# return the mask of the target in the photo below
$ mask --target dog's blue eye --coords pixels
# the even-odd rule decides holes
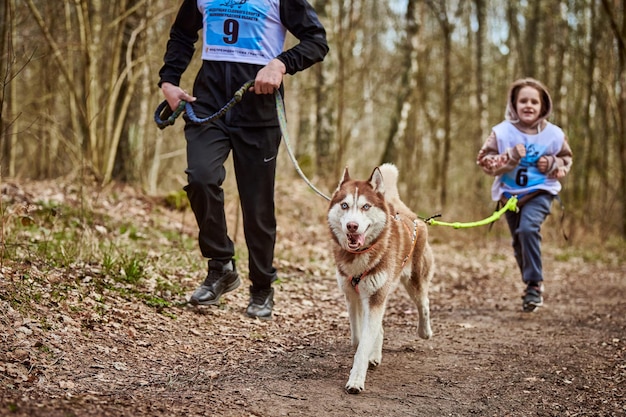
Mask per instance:
[[[370,204],[366,204],[364,205],[363,205],[362,209],[366,211],[370,209],[371,208]]]
[[[341,204],[341,208],[345,210],[346,209],[348,209],[348,204],[344,202],[344,203]]]

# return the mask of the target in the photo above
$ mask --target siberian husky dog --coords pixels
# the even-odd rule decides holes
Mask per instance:
[[[350,376],[345,388],[346,392],[356,394],[364,390],[367,369],[381,364],[384,331],[382,323],[388,297],[400,282],[416,305],[419,316],[418,335],[424,339],[429,339],[431,335],[428,289],[434,270],[433,257],[428,241],[427,226],[400,200],[397,187],[398,171],[394,164],[384,164],[375,168],[367,181],[351,179],[346,167],[338,187],[331,198],[328,214],[328,223],[334,243],[337,282],[345,296],[349,316],[352,344],[356,349]]]

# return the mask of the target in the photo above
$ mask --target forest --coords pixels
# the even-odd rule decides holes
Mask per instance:
[[[503,119],[509,83],[521,77],[536,77],[549,88],[555,107],[550,121],[564,128],[574,154],[574,168],[565,180],[561,196],[567,211],[564,228],[575,239],[623,239],[626,235],[626,6],[625,0],[526,0],[518,2],[495,0],[313,0],[313,4],[327,30],[330,52],[322,64],[285,79],[285,97],[291,144],[302,171],[323,190],[332,190],[344,165],[359,175],[367,175],[375,165],[389,160],[400,167],[402,194],[422,214],[441,212],[454,219],[476,219],[492,210],[489,191],[491,181],[475,164],[475,155],[492,127]],[[0,46],[0,167],[2,178],[54,179],[95,177],[99,183],[122,182],[136,187],[151,195],[163,195],[180,189],[184,183],[185,154],[181,120],[173,127],[159,131],[153,120],[154,109],[163,99],[157,84],[170,27],[180,3],[161,0],[4,0],[1,5],[2,39]],[[289,160],[283,158],[279,176],[296,177]],[[197,67],[189,67],[181,81],[190,90]]]
[[[287,125],[278,159],[276,190],[275,304],[271,321],[254,320],[244,314],[249,298],[249,258],[231,161],[227,161],[225,216],[236,250],[237,268],[245,285],[222,296],[216,306],[192,306],[188,301],[208,270],[198,246],[198,226],[184,194],[186,154],[182,117],[165,130],[157,127],[153,114],[164,98],[157,84],[169,34],[181,0],[0,0],[0,414],[22,417],[115,416],[123,417],[194,416],[261,417],[294,416],[618,416],[626,415],[626,7],[626,0],[310,0],[326,29],[330,51],[323,62],[283,80]],[[428,291],[434,337],[427,341],[418,338],[416,305],[400,287],[390,298],[385,315],[384,363],[368,372],[366,390],[358,396],[344,392],[354,353],[344,295],[339,289],[327,220],[328,206],[298,174],[323,193],[333,193],[346,165],[354,178],[367,178],[375,166],[388,161],[398,165],[401,199],[422,217],[440,214],[442,222],[478,222],[496,215],[490,193],[492,179],[476,165],[476,156],[492,127],[503,121],[509,85],[526,76],[545,83],[555,104],[550,121],[564,129],[574,156],[573,168],[562,181],[561,201],[541,228],[546,301],[538,312],[522,312],[522,283],[505,221],[469,229],[427,227],[436,270]],[[180,84],[190,92],[201,58],[197,53]],[[211,0],[235,5],[249,0]],[[285,48],[297,41],[288,36]]]

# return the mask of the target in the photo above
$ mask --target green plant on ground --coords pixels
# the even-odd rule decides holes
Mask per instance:
[[[178,191],[172,192],[167,195],[164,200],[166,207],[170,208],[175,210],[182,211],[189,207],[189,203],[186,192],[183,189]]]
[[[138,222],[117,221],[111,217],[87,210],[83,205],[80,210],[66,204],[38,202],[20,210],[11,210],[2,205],[2,250],[0,254],[2,264],[9,263],[15,268],[20,267],[25,272],[0,294],[0,298],[5,299],[15,308],[25,313],[36,306],[50,303],[65,305],[70,313],[78,313],[85,310],[79,300],[88,296],[97,302],[93,310],[101,316],[108,313],[106,292],[113,292],[130,300],[134,299],[153,307],[163,314],[175,318],[174,314],[168,313],[165,309],[178,306],[171,297],[184,298],[185,289],[165,277],[177,276],[176,271],[185,268],[191,263],[189,255],[195,243],[191,237],[167,227],[160,228]],[[149,271],[158,271],[157,284],[151,289],[148,278]],[[53,271],[63,281],[50,284],[47,278]],[[30,276],[29,270],[36,271]]]
[[[132,284],[136,284],[143,278],[144,274],[144,264],[142,260],[138,257],[134,255],[126,255],[122,257],[121,268],[122,274],[117,278],[120,280],[127,283]]]

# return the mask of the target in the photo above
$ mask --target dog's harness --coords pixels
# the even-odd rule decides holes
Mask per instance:
[[[414,250],[417,241],[418,231],[418,219],[413,220],[413,231],[411,231],[406,223],[401,220],[399,213],[391,217],[397,221],[402,221],[402,223],[407,230],[412,235],[412,239],[411,246],[409,252],[403,260],[402,262],[401,269],[405,266],[407,262],[410,258]],[[363,278],[369,273],[371,269],[369,269],[360,274],[350,277],[349,277],[351,286],[354,288],[357,293],[359,293],[358,285]],[[376,245],[374,244],[367,249],[360,251],[348,251],[351,253],[357,254],[361,254],[366,252],[373,248]]]

